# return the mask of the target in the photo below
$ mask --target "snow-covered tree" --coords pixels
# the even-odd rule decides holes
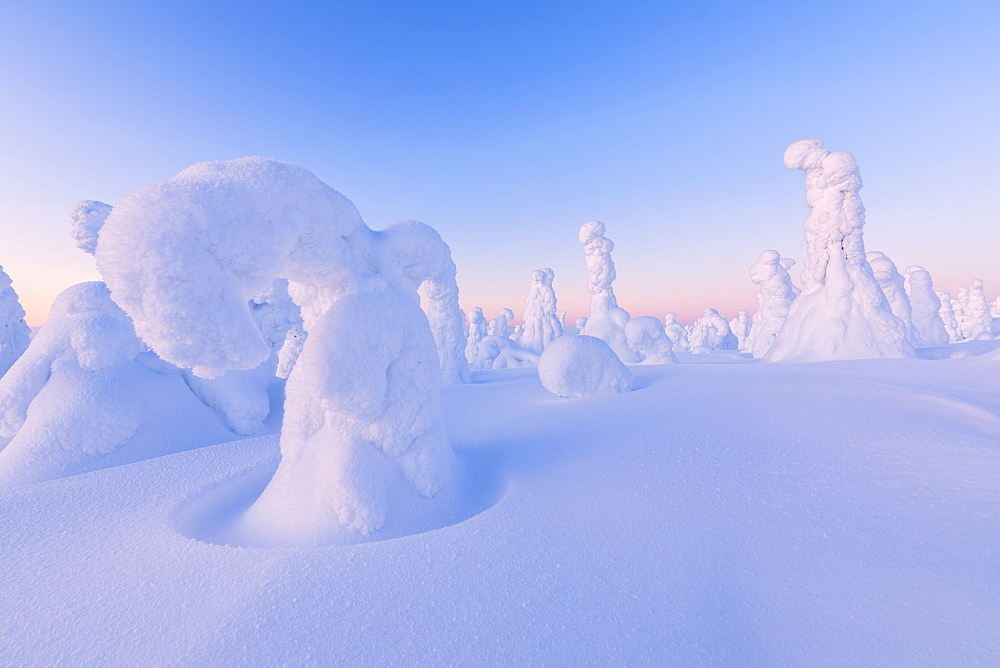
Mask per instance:
[[[483,314],[481,307],[473,307],[468,314],[468,321],[467,342],[465,350],[465,355],[468,363],[473,369],[477,368],[476,363],[479,357],[479,349],[480,343],[488,334],[488,323]]]
[[[94,255],[100,230],[112,209],[111,205],[95,200],[84,200],[76,204],[70,211],[71,235],[78,247],[89,254]]]
[[[677,322],[675,313],[666,313],[664,321],[664,327],[666,335],[671,339],[673,350],[685,351],[690,349],[688,335],[688,331],[684,326]]]
[[[905,324],[894,315],[867,261],[863,240],[864,208],[858,194],[862,182],[853,155],[843,151],[827,151],[820,140],[808,139],[793,143],[785,152],[784,163],[790,169],[804,170],[806,177],[806,201],[810,214],[804,225],[807,247],[807,255],[801,276],[804,291],[793,302],[789,315],[764,358],[768,361],[818,361],[823,360],[914,356],[912,345],[907,341]]]
[[[731,331],[737,340],[737,350],[745,351],[748,342],[751,325],[751,319],[747,310],[740,310],[735,318],[730,321],[729,325]]]
[[[576,326],[578,334],[583,334],[586,327],[587,321],[587,317],[580,317],[576,319]]]
[[[966,333],[970,330],[969,299],[969,288],[966,286],[961,286],[957,291],[955,297],[951,299],[951,304],[957,323],[957,329],[959,340],[967,339]]]
[[[1000,296],[999,294],[995,301],[991,303],[990,312],[991,317],[995,320],[1000,318]]]
[[[561,322],[556,313],[557,299],[552,285],[554,276],[553,269],[543,268],[532,272],[532,281],[526,301],[526,306],[523,318],[524,322],[522,333],[517,340],[521,348],[539,355],[547,344],[563,334]]]
[[[731,332],[728,321],[715,308],[707,308],[705,313],[694,325],[689,335],[689,344],[693,353],[703,353],[720,350],[736,350],[738,345],[736,336]]]
[[[488,328],[488,335],[509,338],[512,332],[508,324],[514,318],[512,309],[506,308],[501,308],[498,312],[497,318],[490,321]]]
[[[912,323],[917,335],[914,345],[921,346],[935,346],[949,343],[950,337],[941,316],[942,302],[934,291],[930,272],[918,266],[912,266],[906,269],[905,281],[908,291],[912,312]]]
[[[967,292],[967,300],[965,304],[962,334],[965,339],[972,340],[992,337],[992,320],[989,305],[984,293],[984,285],[982,280],[974,279]]]
[[[0,376],[4,375],[27,349],[30,342],[30,329],[24,320],[26,314],[19,301],[18,295],[13,288],[11,279],[0,266]]]
[[[792,303],[799,291],[793,284],[788,272],[795,261],[789,258],[781,258],[779,252],[772,250],[764,250],[754,265],[750,267],[750,278],[757,288],[756,295],[758,309],[751,320],[751,328],[743,348],[757,359],[762,358],[767,352],[788,316]]]
[[[677,359],[672,352],[673,345],[671,339],[667,336],[662,323],[656,318],[652,316],[639,316],[629,320],[626,324],[626,334],[629,345],[642,358],[640,363],[649,364],[677,363]]]
[[[956,314],[953,307],[954,300],[952,299],[949,291],[936,292],[941,304],[939,312],[941,319],[949,338],[949,342],[957,342],[961,340],[961,335],[959,329],[959,325]]]
[[[866,254],[866,258],[879,285],[889,304],[892,313],[903,322],[906,328],[907,339],[912,346],[919,345],[919,337],[912,323],[912,309],[908,295],[905,289],[905,281],[890,258],[880,251],[871,251]]]
[[[421,280],[449,281],[446,246],[432,229],[372,232],[351,202],[299,166],[261,158],[194,164],[170,181],[149,185],[125,196],[106,219],[96,259],[116,301],[132,318],[139,333],[162,358],[209,378],[233,369],[254,368],[272,353],[253,319],[247,302],[278,278],[288,278],[290,294],[301,309],[308,338],[288,378],[279,467],[265,490],[243,517],[244,529],[278,540],[353,540],[354,532],[369,533],[381,527],[394,504],[431,495],[452,484],[452,455],[439,421],[439,351],[414,285]]]
[[[638,363],[639,359],[635,352],[628,346],[625,334],[625,325],[629,318],[629,314],[618,306],[612,285],[616,277],[615,264],[610,256],[615,244],[605,236],[605,224],[599,221],[590,221],[580,228],[579,239],[584,248],[588,280],[588,287],[591,297],[591,310],[583,333],[604,340],[626,364]]]
[[[0,486],[52,479],[229,440],[233,436],[219,424],[218,415],[192,395],[177,369],[161,362],[154,354],[144,352],[127,315],[112,301],[103,282],[86,282],[66,288],[53,302],[48,319],[25,352],[0,381]]]

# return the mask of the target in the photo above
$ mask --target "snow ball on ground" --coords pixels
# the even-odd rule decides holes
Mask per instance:
[[[584,335],[558,337],[545,348],[538,361],[538,375],[543,386],[553,394],[567,398],[612,395],[632,390],[632,374],[606,342],[595,337]]]

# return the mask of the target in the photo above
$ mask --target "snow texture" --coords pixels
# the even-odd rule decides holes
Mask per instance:
[[[871,251],[866,254],[866,258],[872,269],[873,273],[887,300],[893,314],[903,322],[906,328],[907,339],[912,346],[920,346],[920,338],[912,323],[912,309],[909,297],[905,287],[905,280],[889,257],[878,251]]]
[[[222,425],[217,415],[196,399],[175,370],[144,351],[126,314],[111,300],[104,282],[87,282],[68,288],[55,299],[47,320],[26,351],[0,381],[0,444],[0,486],[5,487],[61,477],[232,439],[232,435]]]
[[[601,339],[587,335],[561,337],[553,341],[542,354],[538,362],[538,376],[541,383],[548,391],[560,397],[571,398],[605,396],[630,391],[632,387],[632,374],[606,342]]]
[[[18,295],[13,288],[11,279],[0,266],[0,376],[3,376],[28,348],[30,341],[30,329],[24,320],[26,314],[19,301]]]
[[[750,269],[751,280],[757,287],[756,296],[758,308],[752,319],[750,332],[744,348],[756,358],[762,358],[767,352],[787,318],[793,301],[799,292],[793,284],[788,272],[795,261],[789,258],[781,258],[779,252],[772,250],[764,250],[757,261]]]
[[[673,349],[679,351],[686,351],[690,350],[687,330],[684,326],[677,322],[675,313],[666,313],[664,321],[665,334],[671,339]]]
[[[536,354],[541,354],[547,344],[563,334],[562,319],[556,315],[557,299],[552,285],[554,276],[554,271],[548,267],[532,271],[531,282],[523,318],[524,323],[522,332],[518,340],[520,347]]]
[[[381,527],[392,505],[415,494],[428,498],[450,484],[452,454],[438,423],[440,372],[437,347],[415,286],[441,265],[440,238],[414,226],[377,233],[367,228],[353,204],[300,166],[262,158],[196,164],[169,181],[147,186],[122,197],[107,218],[95,256],[115,300],[132,318],[141,337],[165,359],[209,379],[234,369],[254,369],[272,354],[247,304],[279,278],[288,278],[290,294],[302,310],[306,340],[287,381],[280,464],[270,483],[242,520],[244,530],[262,542],[350,542]]]
[[[99,232],[111,210],[112,206],[96,200],[85,200],[77,203],[70,211],[71,227],[71,235],[78,247],[91,255],[95,255]]]
[[[589,221],[582,226],[579,233],[579,241],[584,247],[589,292],[591,296],[590,314],[582,333],[602,339],[616,352],[623,362],[630,364],[639,362],[638,355],[628,346],[625,334],[625,325],[629,318],[628,312],[618,306],[612,285],[616,277],[615,264],[610,256],[615,244],[605,236],[605,223],[598,221]]]
[[[673,347],[672,341],[667,335],[661,322],[653,316],[638,316],[629,320],[626,324],[626,335],[629,346],[641,357],[641,364],[657,364],[676,363],[677,360],[672,351]]]
[[[907,326],[894,315],[867,261],[863,242],[864,208],[858,194],[862,184],[857,165],[852,154],[842,151],[827,151],[820,140],[809,139],[792,143],[784,154],[786,168],[805,171],[806,201],[810,214],[804,225],[808,252],[801,276],[804,291],[793,302],[787,319],[763,359],[772,362],[796,362],[891,357],[913,357],[915,353],[906,336]]]
[[[912,321],[917,337],[914,344],[922,347],[944,345],[951,340],[941,315],[942,307],[942,301],[934,291],[932,279],[930,273],[922,267],[916,266],[907,267],[905,278],[906,285],[912,311]]]
[[[715,308],[707,308],[705,313],[694,325],[689,335],[689,343],[692,352],[698,354],[722,350],[738,350],[738,344],[737,337],[731,332],[728,321]]]

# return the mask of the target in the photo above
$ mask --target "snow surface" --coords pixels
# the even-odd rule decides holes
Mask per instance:
[[[893,314],[867,260],[863,241],[864,209],[858,193],[862,183],[854,156],[844,151],[829,152],[820,140],[808,139],[792,143],[785,152],[784,163],[789,169],[804,170],[806,178],[806,203],[811,213],[804,224],[808,252],[801,275],[804,291],[793,302],[788,317],[763,359],[772,362],[800,362],[889,357],[913,357],[915,353],[907,337],[907,325]]]
[[[552,342],[541,355],[538,364],[538,377],[542,385],[551,393],[561,397],[571,398],[602,396],[626,392],[632,389],[632,374],[607,343],[600,339],[586,335],[560,337]]]
[[[346,546],[242,548],[211,542],[234,489],[252,497],[274,470],[279,450],[276,436],[248,439],[0,492],[1,575],[0,662],[9,665],[455,664],[660,665],[968,665],[1000,662],[1000,569],[1000,398],[996,391],[996,367],[979,358],[863,360],[805,365],[730,363],[718,353],[680,358],[701,363],[635,367],[635,392],[567,401],[547,393],[532,370],[476,372],[472,383],[443,390],[444,424],[473,491],[448,521],[410,535]],[[943,348],[946,353],[994,343],[980,341]]]

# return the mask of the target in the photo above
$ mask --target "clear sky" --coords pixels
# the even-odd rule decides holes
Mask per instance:
[[[439,229],[458,263],[463,309],[481,305],[490,318],[504,305],[520,316],[533,268],[553,267],[556,292],[571,321],[588,310],[583,258],[576,231],[589,219],[603,220],[616,247],[618,303],[635,315],[676,311],[687,322],[711,305],[730,317],[755,305],[747,270],[765,248],[802,260],[803,174],[783,168],[782,151],[795,139],[822,138],[829,149],[855,153],[865,182],[866,246],[890,255],[901,269],[919,263],[931,271],[938,289],[953,289],[982,277],[991,300],[1000,287],[1000,2],[586,2],[217,2],[0,1],[0,263],[11,277],[34,326],[44,321],[53,296],[72,283],[97,277],[91,261],[68,236],[68,209],[81,198],[114,202],[132,189],[171,177],[190,163],[259,154],[298,163],[353,200],[373,229],[401,219],[419,219]]]

